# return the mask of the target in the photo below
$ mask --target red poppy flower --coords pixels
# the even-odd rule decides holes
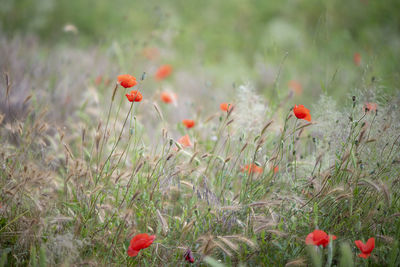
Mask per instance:
[[[190,147],[194,145],[192,144],[188,135],[186,135],[184,136],[179,139],[178,138],[178,143],[182,145],[184,147]]]
[[[148,234],[144,233],[143,234],[139,234],[133,237],[130,242],[127,252],[130,257],[138,256],[137,255],[141,249],[144,249],[148,247],[152,244],[156,237],[157,236],[153,235],[149,236]]]
[[[95,85],[97,85],[97,86],[101,84],[102,80],[102,75],[98,75],[95,80]]]
[[[220,109],[223,111],[230,111],[233,105],[230,103],[221,103],[220,105]]]
[[[155,78],[156,76],[156,80],[160,80],[164,79],[169,76],[172,72],[172,66],[168,64],[160,66],[156,73]]]
[[[294,114],[298,119],[303,119],[309,121],[311,121],[311,117],[310,112],[307,108],[304,107],[304,105],[298,105],[300,106],[295,105],[294,110],[293,108]]]
[[[306,244],[309,245],[314,245],[318,246],[322,245],[324,248],[329,244],[330,240],[330,239],[335,240],[336,240],[336,236],[332,235],[329,235],[325,232],[321,230],[314,230],[312,233],[308,234],[305,240]]]
[[[371,102],[368,102],[364,104],[364,109],[366,112],[371,111],[375,111],[376,113],[378,106],[376,103]]]
[[[104,80],[104,85],[107,86],[109,85],[111,81],[110,80],[109,78],[108,78]]]
[[[185,253],[184,256],[186,261],[188,261],[190,263],[194,263],[194,258],[191,250],[188,248]]]
[[[142,99],[143,98],[141,93],[140,92],[136,90],[133,90],[129,93],[131,94],[126,94],[127,100],[128,98],[129,102],[131,102],[135,101],[136,102],[140,102]]]
[[[357,256],[364,258],[368,258],[371,254],[375,246],[375,238],[371,237],[373,238],[369,238],[365,245],[361,240],[356,240],[355,243],[358,248],[359,248],[362,253]]]
[[[279,170],[279,166],[275,166],[273,169],[274,174],[276,174]]]
[[[125,88],[129,88],[135,86],[137,83],[136,78],[128,74],[124,74],[126,75],[120,75],[116,78],[118,78],[118,83]]]
[[[353,59],[354,63],[356,66],[360,66],[361,62],[361,55],[358,53],[354,53]]]
[[[182,119],[182,122],[188,129],[194,127],[195,125],[195,121],[193,120],[188,119],[184,119],[183,121]]]
[[[176,101],[177,97],[175,93],[166,92],[162,92],[161,95],[161,100],[165,103],[172,103]]]
[[[143,49],[142,52],[145,57],[150,60],[153,60],[159,57],[159,53],[160,54],[158,49],[154,47],[147,47]]]
[[[244,172],[248,172],[249,174],[252,173],[261,173],[263,172],[263,168],[262,168],[257,165],[253,163],[251,164],[246,165],[240,169],[242,170],[240,171]]]
[[[302,86],[299,82],[295,80],[290,80],[292,81],[289,81],[288,85],[289,89],[295,93],[296,95],[300,95],[302,92],[303,91]]]

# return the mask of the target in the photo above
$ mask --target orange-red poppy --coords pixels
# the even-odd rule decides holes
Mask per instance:
[[[321,230],[314,230],[312,233],[308,234],[305,240],[306,244],[309,245],[314,245],[318,246],[322,245],[324,248],[329,244],[330,240],[330,239],[335,240],[336,240],[336,236],[332,235],[329,235],[325,232]]]
[[[148,234],[144,233],[143,234],[139,234],[135,236],[131,239],[130,244],[128,248],[127,254],[131,257],[137,256],[140,250],[148,247],[152,244],[156,237],[157,236],[153,235],[149,236]]]
[[[223,111],[230,111],[233,106],[231,103],[224,103],[226,102],[220,104],[220,109]]]
[[[105,78],[107,79],[104,79],[104,85],[107,86],[110,84],[111,80],[109,78]]]
[[[304,105],[298,105],[300,106],[295,105],[294,110],[293,108],[294,114],[298,119],[303,119],[309,121],[311,121],[311,117],[310,112],[307,108],[304,107]]]
[[[292,81],[289,81],[288,85],[289,89],[295,93],[297,95],[298,95],[302,94],[303,88],[302,90],[302,85],[300,84],[301,83],[295,80],[290,80]]]
[[[251,164],[246,165],[240,169],[242,170],[240,171],[244,172],[248,172],[249,174],[252,173],[261,173],[263,172],[263,168],[253,163]]]
[[[143,49],[142,52],[145,57],[150,60],[153,60],[158,58],[160,53],[158,49],[154,47],[147,47]]]
[[[194,127],[195,125],[195,121],[193,120],[188,119],[184,119],[183,121],[182,119],[182,123],[186,126],[185,127],[189,129],[190,128]]]
[[[169,76],[172,72],[173,69],[171,65],[168,64],[160,66],[156,73],[155,78],[156,76],[156,80],[160,80],[164,79]]]
[[[361,62],[361,55],[358,53],[354,53],[353,59],[354,63],[356,66],[360,66]]]
[[[179,139],[178,140],[177,142],[184,147],[190,147],[194,145],[192,144],[188,135],[186,135],[184,136]]]
[[[275,166],[273,169],[274,174],[276,174],[279,170],[279,166]]]
[[[138,83],[137,82],[135,77],[128,74],[124,74],[126,75],[120,75],[116,78],[118,78],[118,83],[125,88],[129,88],[134,86]]]
[[[372,111],[376,112],[378,107],[377,103],[369,102],[368,102],[364,104],[364,108],[365,112]]]
[[[98,75],[95,80],[95,85],[97,85],[97,86],[101,84],[102,82],[102,75]]]
[[[365,244],[360,240],[356,240],[355,243],[358,248],[359,248],[362,253],[357,256],[364,258],[368,258],[373,250],[375,246],[375,238],[371,237],[373,238],[369,238],[368,240]]]
[[[136,101],[134,102],[139,102],[141,101],[143,97],[141,93],[140,92],[136,90],[132,90],[129,94],[126,94],[127,100],[128,98],[129,102],[131,102]]]
[[[162,92],[161,95],[161,100],[165,103],[174,103],[176,101],[177,97],[175,93],[167,92]]]

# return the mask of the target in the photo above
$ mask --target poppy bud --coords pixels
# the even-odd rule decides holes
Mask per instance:
[[[186,261],[191,262],[189,263],[194,263],[194,258],[191,250],[188,248],[185,253],[184,256]]]

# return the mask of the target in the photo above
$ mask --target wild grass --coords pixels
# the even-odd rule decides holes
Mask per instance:
[[[140,81],[136,88],[143,93],[144,101],[129,103],[125,97],[126,90],[116,84],[115,70],[110,66],[110,82],[97,85],[79,71],[85,68],[54,60],[47,68],[33,68],[37,73],[32,76],[22,69],[24,64],[4,64],[12,67],[2,78],[0,169],[0,248],[2,265],[59,266],[140,266],[185,265],[184,253],[189,247],[193,253],[196,265],[227,266],[352,266],[397,266],[400,261],[400,152],[399,95],[382,95],[376,87],[353,91],[341,106],[325,94],[311,107],[312,123],[297,119],[293,114],[290,94],[282,96],[278,101],[267,101],[249,84],[232,88],[235,93],[216,99],[211,97],[215,88],[207,88],[200,103],[182,90],[176,107],[158,102],[160,85],[140,72],[135,74]],[[137,233],[151,233],[157,236],[154,244],[131,259],[126,253],[130,238]],[[306,247],[304,240],[308,233],[318,228],[339,237],[326,248]],[[365,239],[376,237],[376,247],[368,261],[359,257],[353,240]],[[195,117],[197,124],[192,130],[184,129],[179,123],[181,115]],[[195,146],[186,149],[177,143],[178,137],[188,133]],[[221,112],[218,103],[227,99],[235,103],[229,112]],[[262,173],[241,171],[247,164],[256,164],[263,169]],[[29,90],[31,84],[55,89],[41,98],[42,90]],[[378,103],[377,111],[364,109],[367,102]],[[71,78],[58,78],[60,68]],[[82,64],[90,57],[83,53],[79,58]],[[18,56],[9,55],[9,61],[14,63]],[[61,49],[61,57],[73,52]],[[108,62],[99,55],[99,62]]]

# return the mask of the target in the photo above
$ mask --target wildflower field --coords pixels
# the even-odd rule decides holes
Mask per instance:
[[[400,2],[396,0],[379,1],[365,0],[344,1],[293,0],[275,1],[240,0],[203,1],[0,0],[0,266],[392,266],[400,266],[400,19]]]

